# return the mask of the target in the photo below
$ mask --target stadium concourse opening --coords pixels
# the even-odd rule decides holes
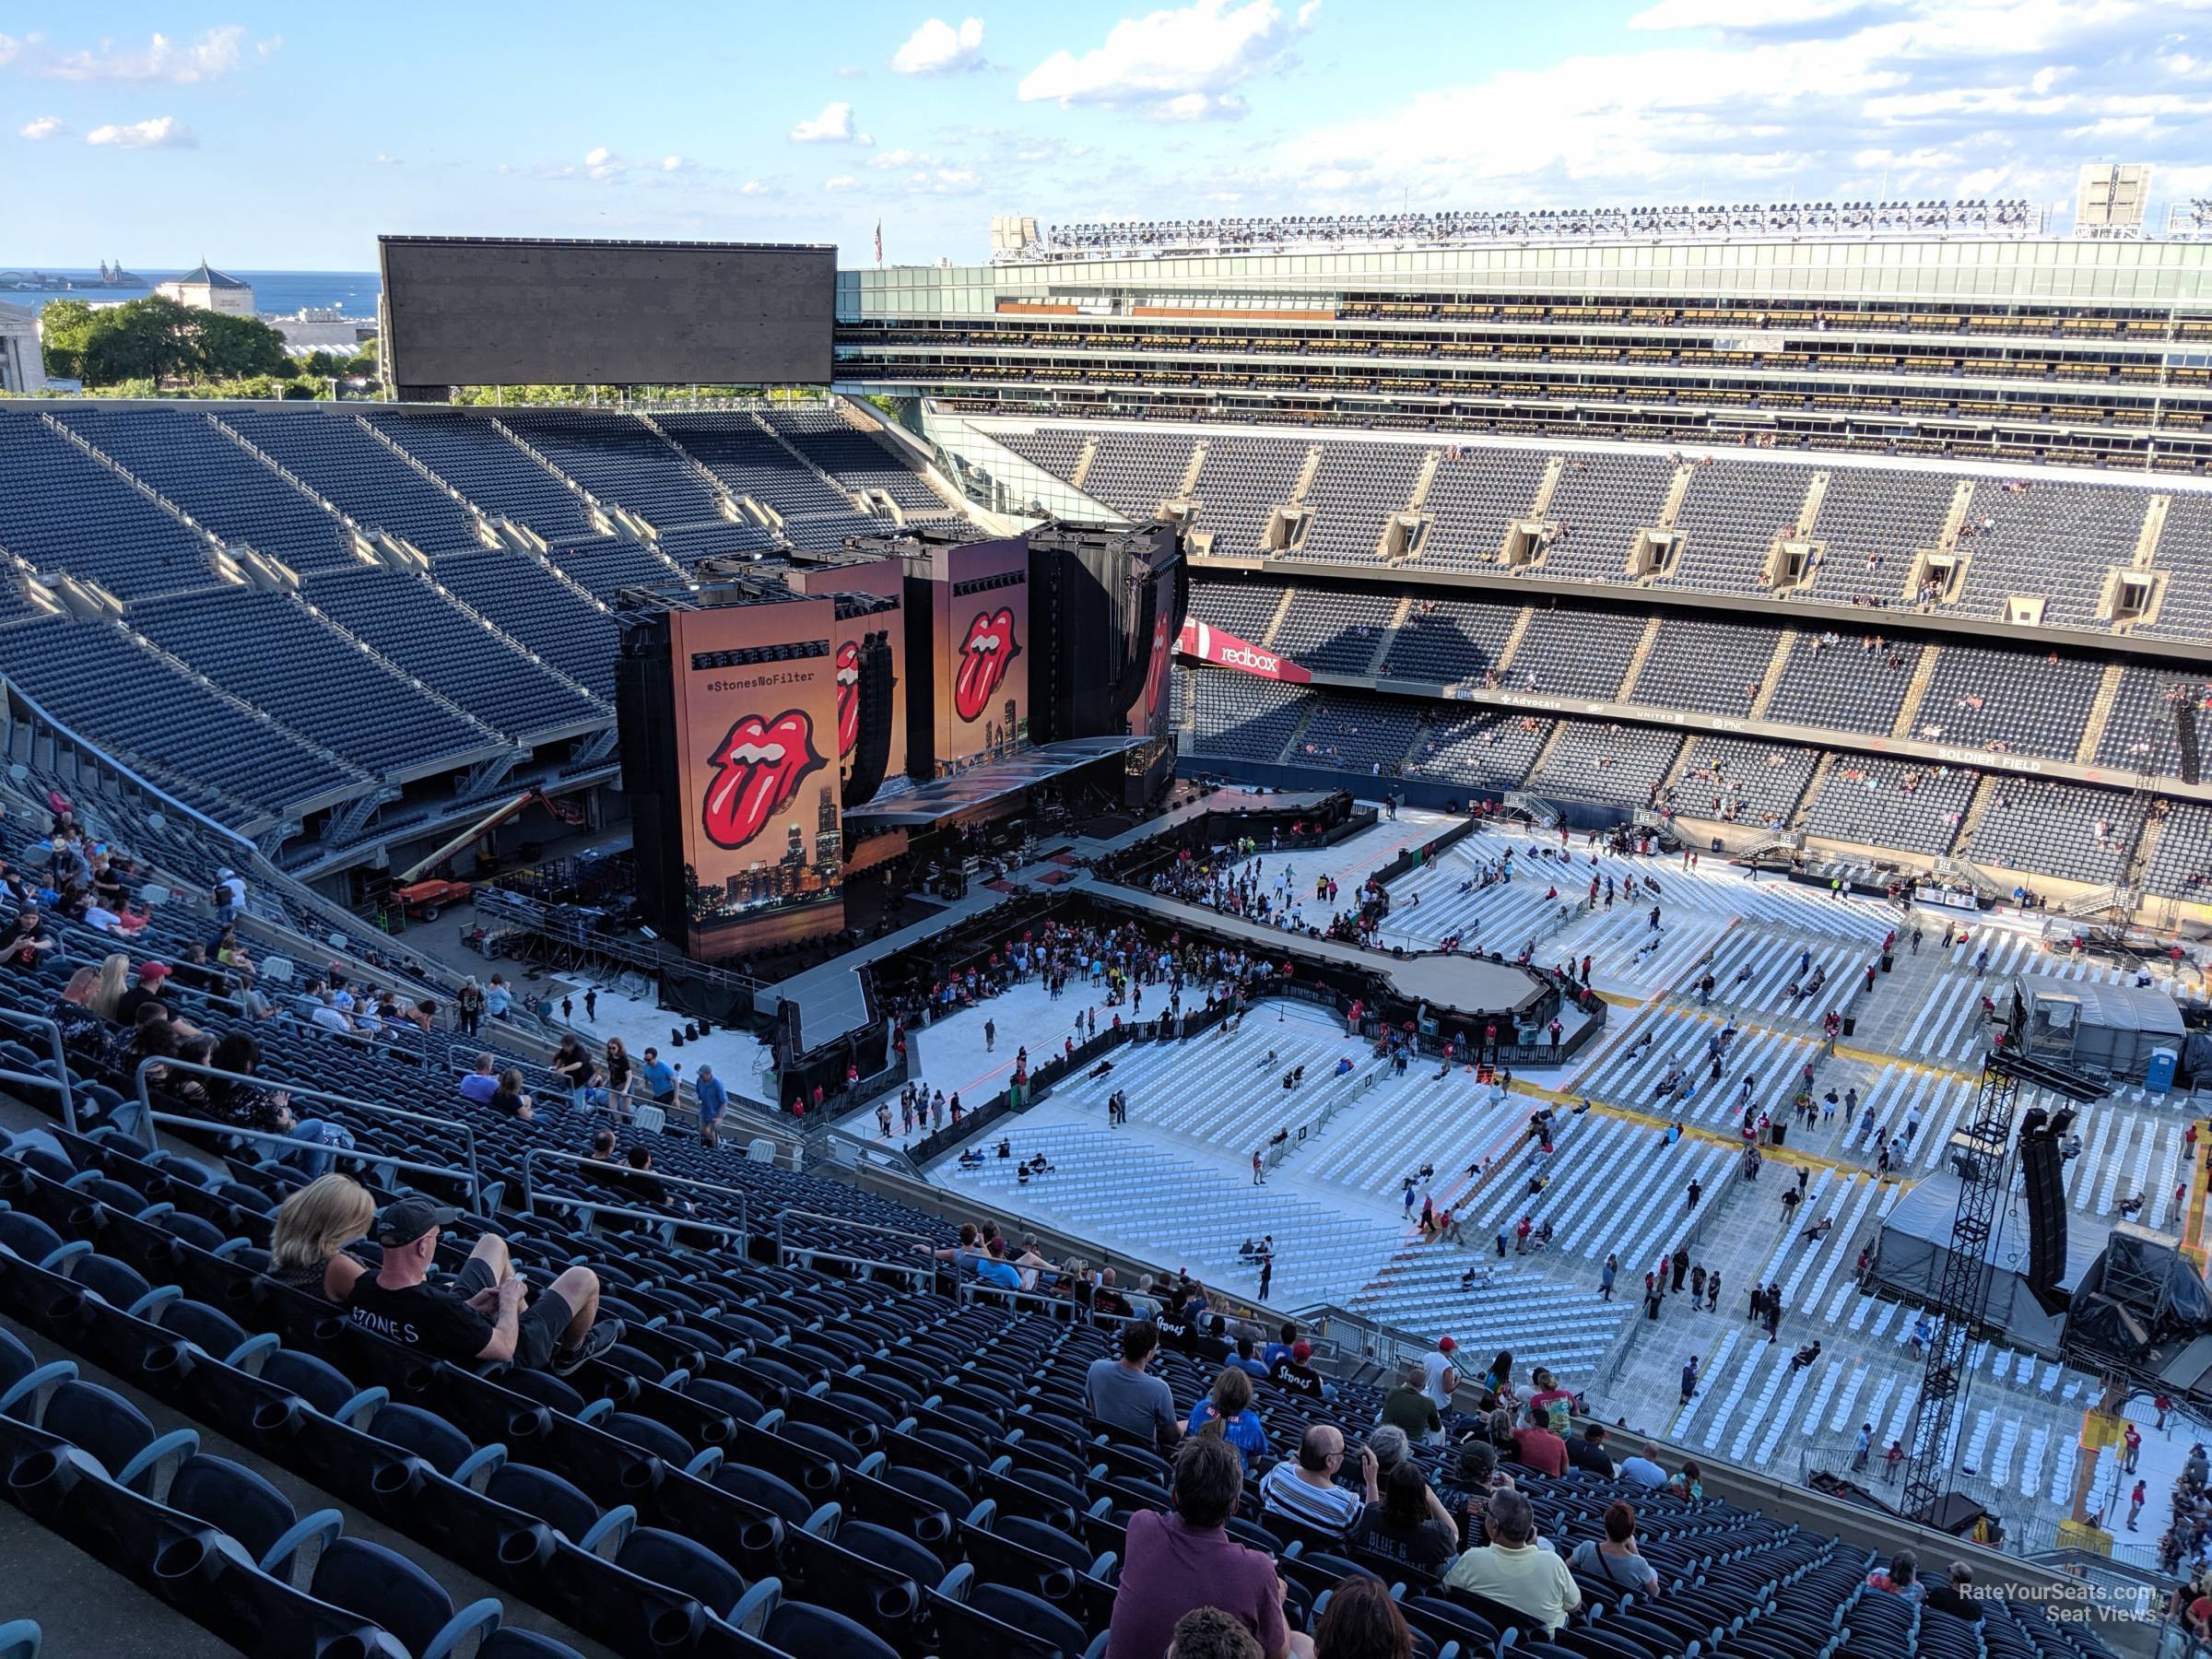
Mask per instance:
[[[1617,1659],[2135,1652],[2206,1547],[2202,1284],[2212,806],[2194,753],[2212,615],[2203,376],[2171,348],[2212,328],[2199,243],[2054,242],[2015,204],[1729,215],[1089,227],[1009,236],[990,267],[832,272],[824,250],[391,242],[388,350],[406,402],[53,401],[0,413],[0,1509],[13,1602],[103,1653],[141,1623],[171,1651],[1080,1656],[1162,1606],[1150,1556],[1168,1508],[1265,1553],[1253,1621],[1308,1634],[1380,1574],[1422,1652]],[[1955,1157],[1977,1157],[1976,1084],[1992,1046],[2056,1045],[2094,1101],[2032,1147],[2029,1276],[2092,1315],[1985,1307],[1924,1416]],[[571,301],[578,269],[708,289],[652,342],[572,304],[541,340],[477,332],[409,261],[487,251]],[[683,385],[708,366],[778,394],[521,407],[437,401],[444,375]],[[1895,1466],[1938,1420],[1939,1502],[1906,1514]],[[1498,1576],[1529,1535],[1547,1541],[1555,1606]],[[1881,299],[1841,303],[1807,276],[1880,262]],[[1360,280],[1284,267],[1313,242],[1362,246]],[[1899,1552],[1972,1580],[1913,1605]],[[2054,1209],[2089,1265],[2041,1281]]]

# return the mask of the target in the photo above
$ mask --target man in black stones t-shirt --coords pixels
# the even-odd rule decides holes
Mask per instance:
[[[524,1310],[525,1284],[513,1270],[503,1238],[488,1232],[478,1239],[453,1289],[427,1283],[441,1230],[462,1217],[462,1211],[410,1194],[386,1206],[377,1231],[383,1256],[378,1272],[356,1279],[347,1303],[355,1328],[456,1361],[506,1362],[567,1375],[618,1340],[624,1328],[620,1319],[597,1320],[599,1288],[595,1274],[582,1266],[568,1268]]]

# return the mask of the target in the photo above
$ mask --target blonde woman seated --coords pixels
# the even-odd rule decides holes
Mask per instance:
[[[333,1173],[323,1176],[288,1196],[277,1212],[272,1235],[269,1277],[292,1288],[344,1305],[356,1280],[370,1270],[365,1264],[345,1253],[345,1247],[369,1236],[377,1208],[368,1191],[346,1175]]]

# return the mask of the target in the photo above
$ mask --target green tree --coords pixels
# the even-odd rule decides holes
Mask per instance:
[[[88,387],[111,388],[134,381],[195,383],[257,376],[292,379],[295,368],[276,330],[256,318],[231,316],[185,306],[163,297],[151,297],[98,309],[79,300],[57,300],[49,305],[41,324],[48,373],[81,379]]]
[[[234,316],[209,312],[194,312],[191,318],[197,342],[197,373],[218,379],[264,374],[288,375],[293,366],[277,330],[255,317]]]
[[[82,376],[82,355],[95,312],[92,307],[82,300],[58,300],[50,302],[41,311],[39,320],[46,374],[54,378],[76,379]]]
[[[194,311],[166,298],[156,297],[94,310],[81,351],[79,374],[88,386],[106,386],[128,379],[171,379],[192,373],[198,364]]]

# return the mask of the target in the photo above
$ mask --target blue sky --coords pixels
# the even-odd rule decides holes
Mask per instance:
[[[868,263],[878,219],[890,264],[982,258],[994,212],[1045,218],[1860,195],[2016,195],[2063,202],[2085,160],[2151,161],[2158,203],[2212,190],[2212,0],[1567,0],[1561,4],[1355,4],[1350,0],[1205,0],[1156,11],[1086,3],[947,10],[915,5],[433,6],[397,0],[369,9],[202,0],[69,6],[19,0],[0,15],[0,265],[84,265],[103,255],[161,269],[206,257],[239,268],[369,269],[378,231],[834,241],[845,264]]]

